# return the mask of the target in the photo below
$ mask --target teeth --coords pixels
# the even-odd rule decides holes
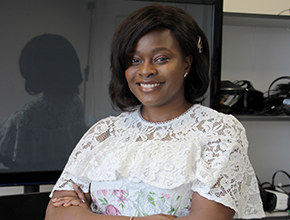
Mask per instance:
[[[156,87],[160,85],[160,83],[150,84],[143,84],[141,83],[140,85],[145,88],[149,88],[147,89],[151,88]]]

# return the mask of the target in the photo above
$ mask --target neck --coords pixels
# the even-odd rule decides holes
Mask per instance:
[[[174,105],[169,108],[168,106],[160,107],[154,107],[146,106],[142,106],[141,110],[141,114],[143,118],[147,121],[154,122],[162,122],[166,121],[171,120],[181,115],[189,109],[192,105],[192,104],[186,101],[181,105]]]

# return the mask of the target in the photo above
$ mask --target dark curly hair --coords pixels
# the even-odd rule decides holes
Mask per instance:
[[[125,77],[125,71],[128,67],[130,50],[135,42],[142,36],[154,29],[160,28],[169,29],[174,35],[180,44],[184,57],[191,55],[193,59],[190,70],[185,80],[185,96],[186,100],[193,104],[203,97],[207,90],[209,83],[209,48],[207,39],[204,33],[193,18],[184,10],[173,6],[167,6],[160,4],[152,4],[154,5],[145,6],[138,9],[129,15],[120,25],[115,32],[111,46],[111,56],[110,58],[112,74],[109,89],[110,97],[114,108],[118,108],[122,111],[127,111],[141,103],[133,94],[130,90]],[[203,50],[200,54],[197,45],[200,36]]]
[[[21,52],[19,62],[20,72],[25,80],[25,90],[31,95],[42,93],[57,95],[64,94],[79,93],[78,86],[83,82],[79,59],[75,50],[71,43],[65,38],[61,36],[53,34],[42,34],[44,35],[37,36],[32,39],[26,44]]]

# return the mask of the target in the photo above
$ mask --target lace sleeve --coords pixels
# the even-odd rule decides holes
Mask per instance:
[[[202,147],[200,159],[197,162],[197,172],[196,170],[197,183],[193,184],[192,190],[197,192],[205,198],[221,203],[226,206],[231,208],[236,211],[236,215],[240,218],[244,216],[259,216],[263,217],[264,213],[262,208],[258,186],[255,174],[247,154],[248,143],[244,127],[240,123],[239,121],[232,116],[229,116],[219,123],[213,124],[211,135],[208,140],[203,142],[204,146]]]
[[[73,185],[74,183],[80,186],[84,193],[88,193],[91,180],[83,176],[82,174],[84,170],[87,166],[90,159],[94,153],[94,152],[98,150],[98,144],[108,138],[110,134],[110,126],[112,122],[110,117],[100,121],[94,125],[86,132],[77,145],[71,154],[67,163],[60,177],[54,187],[50,195],[51,198],[54,191],[59,190],[66,190],[70,191],[73,190]]]

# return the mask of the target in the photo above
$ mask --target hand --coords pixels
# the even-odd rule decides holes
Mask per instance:
[[[155,214],[157,215],[152,215],[144,217],[145,218],[149,220],[158,220],[156,219],[161,220],[171,220],[177,218],[177,216],[164,214]]]
[[[158,215],[163,216],[171,220],[175,218],[177,218],[177,216],[164,214],[160,214]]]
[[[89,202],[87,200],[85,195],[81,189],[78,185],[74,184],[74,187],[73,185],[76,195],[77,196],[64,196],[52,199],[53,205],[56,207],[65,206],[63,207],[74,206],[78,206],[82,207],[91,211]]]

